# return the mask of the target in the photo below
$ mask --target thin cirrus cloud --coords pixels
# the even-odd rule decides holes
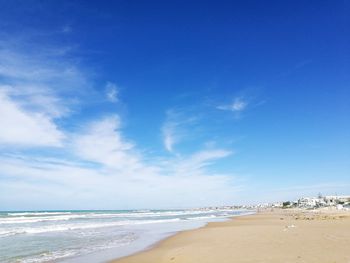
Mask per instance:
[[[107,100],[113,103],[115,103],[119,101],[119,90],[118,86],[114,83],[110,82],[107,82],[106,87],[106,94]]]
[[[211,150],[205,149],[207,150],[203,150],[193,153],[192,155],[188,156],[187,155],[185,159],[180,159],[180,161],[176,164],[177,166],[176,171],[180,174],[194,174],[201,173],[205,171],[205,167],[209,166],[215,162],[215,160],[225,158],[231,155],[232,153],[233,152],[225,149],[209,149]]]
[[[217,109],[222,110],[229,111],[237,113],[244,111],[247,107],[248,105],[248,101],[241,97],[237,97],[236,99],[235,97],[231,104],[226,104],[220,105],[216,107]]]
[[[86,78],[84,73],[70,60],[65,48],[60,49],[43,47],[40,52],[35,52],[27,47],[25,53],[19,45],[12,49],[11,42],[1,41],[0,46],[0,112],[2,127],[0,134],[0,145],[22,147],[40,146],[61,147],[64,143],[66,136],[65,132],[57,125],[57,120],[69,116],[73,111],[73,107],[76,101],[65,96],[74,93],[78,90],[81,91],[88,87]]]
[[[166,111],[166,118],[162,126],[161,133],[162,131],[163,144],[165,148],[168,152],[174,152],[174,146],[178,143],[187,138],[189,133],[188,130],[195,125],[197,121],[197,117],[186,113],[186,111],[178,109],[171,109]]]
[[[25,84],[31,84],[35,86],[39,84],[42,86],[46,85],[47,89],[59,88],[60,91],[73,90],[78,93],[80,91],[75,88],[81,84],[88,85],[87,80],[85,75],[75,62],[69,56],[70,48],[64,47],[60,48],[42,47],[39,53],[36,49],[23,45],[23,46],[11,48],[12,42],[10,41],[6,42],[2,41],[0,43],[0,74],[4,82],[26,86]]]
[[[91,92],[91,86],[88,73],[70,55],[71,47],[52,47],[46,46],[34,47],[27,44],[21,44],[21,41],[8,40],[0,42],[0,89],[20,108],[24,111],[43,115],[54,124],[58,119],[68,117],[72,114],[83,100],[79,100],[79,97],[83,97],[86,93]],[[16,45],[12,44],[16,41]]]
[[[176,131],[175,131],[178,125],[177,123],[173,122],[167,122],[162,126],[163,141],[165,149],[169,152],[173,152],[173,146],[179,139],[179,135],[175,134]]]

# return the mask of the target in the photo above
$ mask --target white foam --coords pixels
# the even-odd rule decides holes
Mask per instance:
[[[33,216],[38,215],[57,215],[66,214],[70,214],[73,212],[15,212],[11,213],[7,213],[7,215],[12,216],[30,216],[35,215]]]
[[[157,211],[151,212],[153,211],[145,210],[146,211],[140,210],[142,211],[137,211],[129,213],[93,213],[88,216],[95,217],[152,217],[173,216],[179,216],[194,215],[201,214],[216,213],[219,211],[213,210],[189,210],[179,211],[175,210],[171,211]]]
[[[29,213],[31,212],[19,213],[9,213],[10,217],[2,218],[0,220],[0,224],[21,224],[34,223],[48,221],[65,221],[73,219],[86,218],[135,218],[160,217],[187,216],[203,214],[209,214],[215,212],[211,210],[205,211],[190,211],[170,211],[148,212],[126,213],[95,213],[91,212],[81,213],[74,214],[70,212],[37,212]]]
[[[25,244],[23,252],[29,254],[18,259],[18,257],[9,250],[4,256],[0,255],[0,261],[10,259],[16,256],[16,262],[30,263],[43,262],[54,262],[73,257],[72,262],[75,262],[74,258],[86,255],[88,258],[90,254],[101,250],[110,248],[114,251],[114,247],[127,245],[131,246],[145,235],[149,235],[146,239],[155,242],[172,232],[197,227],[205,223],[230,216],[235,216],[236,211],[228,210],[175,210],[161,211],[139,210],[137,211],[88,211],[66,212],[29,212],[11,213],[11,215],[4,213],[0,214],[0,242],[11,245],[18,246]],[[56,242],[56,237],[58,246],[54,247],[58,250],[52,250],[52,242]],[[35,241],[32,245],[27,243],[28,239]],[[37,252],[26,251],[27,246]],[[237,211],[241,216],[243,211]],[[35,246],[40,243],[40,249]],[[74,246],[72,246],[72,241],[74,241]],[[121,232],[123,235],[119,236]]]
[[[201,220],[208,219],[219,218],[223,218],[226,216],[219,216],[211,215],[209,216],[202,216],[190,218],[186,218],[186,220]]]
[[[24,263],[33,263],[50,262],[63,258],[75,256],[78,254],[78,251],[72,250],[67,250],[65,251],[57,251],[49,253],[43,253],[35,257],[30,257],[26,259],[23,259],[19,262]]]
[[[13,213],[8,217],[0,217],[0,224],[6,225],[0,231],[0,237],[4,237],[19,234],[36,234],[48,232],[55,232],[68,231],[80,229],[98,228],[105,227],[133,225],[148,224],[170,222],[174,222],[182,220],[201,220],[217,218],[224,218],[230,216],[234,216],[231,211],[223,210],[219,211],[209,210],[181,210],[183,211],[174,210],[172,211],[156,211],[152,212],[148,211],[142,211],[122,213],[84,212],[78,212],[74,213],[70,212],[35,212]],[[166,218],[162,219],[162,217],[173,217],[176,216],[175,218]],[[48,222],[43,225],[39,222]],[[21,215],[23,216],[13,216],[13,214]],[[64,221],[70,222],[65,224]],[[116,217],[116,221],[112,219]],[[141,218],[137,220],[133,218]],[[84,221],[78,220],[80,219],[84,219]]]
[[[176,222],[182,220],[178,218],[173,219],[155,220],[128,220],[111,222],[99,223],[88,224],[84,223],[68,224],[63,224],[46,226],[38,227],[29,227],[13,228],[9,228],[0,232],[1,237],[12,235],[21,234],[37,234],[51,232],[57,232],[87,229],[99,228],[106,227],[118,226],[135,225],[150,224],[170,222]]]
[[[34,263],[47,262],[51,262],[65,258],[70,257],[86,254],[97,251],[107,249],[123,246],[127,245],[134,241],[138,237],[131,233],[130,234],[121,236],[114,240],[105,242],[101,244],[90,246],[78,247],[74,249],[66,249],[49,252],[42,253],[38,255],[30,257],[25,258],[20,261],[22,263]]]
[[[59,215],[57,216],[49,216],[33,217],[21,216],[17,217],[13,217],[1,218],[0,220],[0,224],[14,224],[29,223],[33,223],[47,221],[60,221],[64,220],[64,221],[72,219],[81,218],[87,217],[85,216],[87,215]]]

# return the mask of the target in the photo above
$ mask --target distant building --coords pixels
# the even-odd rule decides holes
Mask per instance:
[[[312,208],[316,207],[320,200],[319,198],[315,198],[303,197],[298,200],[298,207],[307,208]]]
[[[335,205],[341,203],[343,204],[350,203],[350,196],[326,196],[322,198],[324,199],[324,201],[329,205]]]
[[[350,196],[320,196],[316,198],[312,197],[304,197],[299,199],[297,203],[297,206],[301,208],[309,208],[328,207],[332,206],[335,207],[339,208],[341,207],[337,205],[341,205],[341,206],[350,204]]]

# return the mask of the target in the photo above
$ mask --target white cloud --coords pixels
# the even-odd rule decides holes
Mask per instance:
[[[30,158],[25,160],[5,158],[1,157],[0,160],[3,165],[1,168],[2,174],[6,174],[7,180],[0,178],[0,188],[3,189],[0,199],[2,209],[48,209],[52,208],[59,209],[121,209],[187,207],[228,204],[235,198],[238,189],[234,184],[234,178],[226,175],[190,174],[165,174],[152,170],[140,170],[131,174],[116,170],[107,170],[103,168],[94,169],[75,165],[66,165],[58,162],[54,164],[46,164],[45,160],[33,162]]]
[[[204,150],[185,156],[170,157],[166,159],[148,156],[147,161],[134,144],[123,137],[119,116],[108,116],[101,119],[83,125],[80,130],[71,136],[67,143],[70,147],[69,154],[74,154],[79,161],[67,161],[59,157],[54,158],[13,155],[9,155],[0,157],[2,165],[0,169],[4,177],[0,178],[0,188],[7,189],[0,198],[0,203],[6,204],[13,209],[36,209],[55,208],[88,209],[97,208],[101,209],[189,207],[197,206],[227,204],[234,199],[238,190],[234,182],[235,178],[231,175],[218,174],[213,171],[210,166],[215,161],[229,156],[231,152],[221,149]],[[45,199],[41,198],[45,194]],[[74,159],[71,155],[70,160]]]
[[[115,103],[119,101],[119,90],[116,84],[115,84],[111,82],[107,82],[106,87],[106,93],[107,99],[111,102]]]
[[[31,50],[29,47],[21,47],[11,48],[11,43],[0,42],[0,76],[2,76],[4,82],[27,84],[29,83],[35,86],[39,84],[44,85],[49,85],[60,88],[60,90],[64,90],[75,89],[77,85],[86,84],[85,77],[74,61],[69,58],[68,53],[69,49],[65,48],[55,49],[42,47]]]
[[[5,165],[1,170],[13,180],[4,181],[0,179],[0,187],[7,190],[1,194],[0,200],[3,205],[8,204],[10,209],[24,208],[19,201],[24,199],[33,206],[28,209],[43,208],[44,203],[46,208],[57,208],[94,209],[153,208],[189,207],[209,205],[228,204],[237,195],[237,188],[233,184],[234,178],[223,175],[191,174],[163,174],[141,170],[133,174],[126,174],[116,171],[99,169],[87,169],[83,167],[58,165],[46,166],[42,163],[37,163],[34,167],[29,160],[24,162],[16,160],[10,165]],[[31,198],[33,190],[40,193],[36,198]],[[9,198],[17,196],[10,202],[3,202],[3,198]],[[2,163],[7,164],[8,160],[1,159]],[[17,190],[19,182],[21,186],[20,192]],[[34,183],[40,181],[40,184]]]
[[[24,108],[32,109],[41,112],[50,117],[54,119],[66,117],[72,113],[72,111],[69,104],[74,102],[68,99],[64,99],[60,97],[50,93],[47,89],[41,89],[41,91],[37,93],[27,95],[25,100],[21,100],[20,103]]]
[[[232,152],[230,151],[219,149],[214,149],[212,150],[206,150],[200,151],[192,155],[190,159],[189,157],[189,163],[193,166],[197,166],[202,167],[208,165],[208,161],[210,161],[226,157],[230,155],[231,155]]]
[[[134,145],[122,138],[120,130],[120,120],[118,116],[110,116],[94,122],[84,127],[82,132],[74,136],[72,143],[74,152],[81,158],[87,160],[99,163],[109,167],[125,171],[126,169],[133,170],[140,166],[137,155],[134,151]]]
[[[188,116],[188,115],[181,111],[172,109],[166,112],[166,119],[163,125],[161,130],[163,138],[163,143],[166,150],[170,152],[174,152],[174,145],[178,143],[182,140],[188,136],[188,129],[196,123],[196,118],[192,116]]]
[[[242,98],[240,97],[238,97],[234,99],[231,104],[220,105],[216,108],[220,110],[225,110],[235,112],[240,112],[246,109],[248,105],[248,102]]]
[[[18,104],[8,96],[4,90],[0,89],[0,121],[1,125],[0,134],[0,144],[5,145],[11,145],[21,146],[19,145],[28,146],[61,146],[65,136],[58,128],[52,120],[47,116],[41,113],[27,111],[18,106]]]
[[[195,175],[206,174],[205,168],[210,165],[214,163],[214,161],[227,157],[233,153],[227,150],[221,149],[212,149],[210,150],[202,150],[194,153],[189,156],[180,157],[180,159],[176,160],[171,160],[174,164],[167,164],[174,169],[175,174],[187,175],[187,176],[191,175]]]
[[[182,156],[178,154],[167,158],[155,156],[144,156],[134,143],[127,139],[122,132],[121,121],[118,115],[111,115],[96,119],[85,124],[75,122],[71,132],[58,125],[73,113],[74,102],[66,98],[73,94],[77,97],[88,88],[89,84],[85,75],[76,64],[66,57],[66,51],[45,50],[36,54],[35,50],[26,51],[5,49],[0,41],[0,145],[4,146],[0,156],[0,187],[2,191],[0,197],[0,209],[82,209],[151,208],[183,207],[226,204],[233,200],[237,190],[232,175],[215,173],[212,164],[220,159],[228,156],[231,152],[221,149],[212,149]],[[178,111],[169,111],[163,127],[164,144],[169,151],[173,151],[175,144],[186,138],[196,119]],[[109,82],[106,87],[106,96],[112,102],[118,102],[118,86]],[[27,148],[39,146],[61,146],[52,151],[42,151],[36,148],[34,152],[27,153]],[[15,148],[17,155],[10,154]]]
[[[172,152],[173,152],[173,145],[179,140],[178,135],[175,134],[175,130],[177,126],[177,123],[171,122],[167,122],[163,125],[162,129],[163,137],[163,142],[165,147],[167,151]]]
[[[76,103],[76,97],[83,96],[91,87],[87,72],[84,72],[78,62],[70,57],[70,47],[55,48],[42,46],[32,46],[29,44],[23,44],[20,40],[16,40],[0,41],[0,85],[12,87],[7,91],[11,96],[16,97],[17,101],[23,103],[27,107],[34,107],[45,110],[45,113],[51,113],[57,117],[61,117],[71,112],[69,109],[72,103]]]
[[[244,101],[240,98],[236,99],[235,100],[232,105],[232,107],[231,105],[232,110],[237,111],[241,111],[245,109],[247,105],[247,102]]]
[[[2,40],[0,44],[0,118],[1,125],[0,138],[0,144],[5,145],[15,145],[16,147],[55,146],[61,146],[65,137],[64,131],[57,126],[57,119],[69,116],[73,111],[73,106],[77,103],[76,99],[71,98],[71,93],[77,95],[88,88],[87,79],[81,70],[68,58],[66,49],[51,49],[43,47],[33,49],[28,47],[23,48],[19,40],[15,45],[11,45],[11,42]]]

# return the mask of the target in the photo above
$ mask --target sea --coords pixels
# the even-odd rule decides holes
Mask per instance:
[[[68,263],[93,263],[106,262],[112,259],[119,258],[146,249],[161,240],[172,235],[177,232],[201,227],[210,222],[227,220],[227,218],[237,216],[254,213],[254,211],[225,209],[194,209],[176,210],[131,210],[99,211],[34,211],[0,212],[0,262],[5,263],[63,262]]]

